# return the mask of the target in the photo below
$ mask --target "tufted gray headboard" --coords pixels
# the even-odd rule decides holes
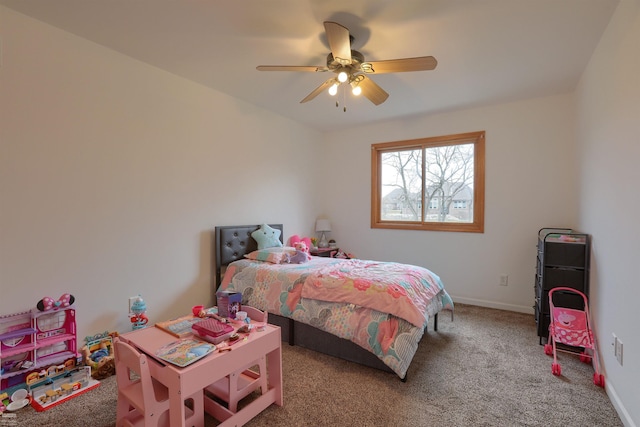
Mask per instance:
[[[257,242],[251,237],[251,233],[260,228],[261,224],[256,225],[224,226],[215,226],[214,250],[215,254],[215,283],[213,284],[214,290],[221,284],[221,269],[234,261],[244,258],[244,255],[249,253],[257,249]],[[283,242],[283,224],[269,224],[270,227],[280,230],[280,241]]]

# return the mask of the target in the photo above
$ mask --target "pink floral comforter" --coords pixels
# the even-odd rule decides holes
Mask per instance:
[[[309,274],[302,289],[301,297],[325,301],[349,303],[392,314],[409,322],[418,327],[424,327],[428,320],[427,307],[436,295],[442,289],[438,278],[427,269],[418,266],[395,263],[352,259],[336,264],[330,264],[320,268]]]
[[[350,340],[375,355],[395,372],[400,378],[404,378],[426,328],[428,319],[443,309],[453,310],[453,303],[438,276],[426,269],[411,265],[358,260],[343,260],[330,258],[312,257],[311,261],[301,264],[273,264],[245,259],[233,262],[227,267],[220,289],[242,292],[242,303],[310,325],[344,339]]]

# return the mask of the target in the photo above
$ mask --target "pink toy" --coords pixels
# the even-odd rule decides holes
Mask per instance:
[[[296,250],[295,254],[291,255],[287,255],[288,257],[286,262],[293,264],[299,264],[308,262],[312,258],[309,254],[303,250],[303,246],[307,246],[304,243],[300,242],[296,244]]]
[[[306,260],[310,260],[311,259],[311,255],[309,253],[309,248],[305,242],[304,241],[300,241],[294,244],[294,245],[297,255],[300,251],[301,252],[306,256]]]
[[[585,294],[575,289],[567,287],[557,287],[550,290],[548,294],[550,311],[549,342],[544,346],[544,350],[547,355],[553,355],[552,373],[557,376],[561,375],[561,368],[557,358],[557,352],[562,352],[580,355],[580,360],[585,363],[593,363],[594,369],[593,381],[596,386],[604,387],[605,376],[601,373],[595,336],[592,331],[587,298]],[[559,306],[554,300],[554,293],[577,296],[582,299],[582,310],[573,308]],[[571,347],[566,348],[557,346],[558,343]]]
[[[296,247],[296,243],[303,242],[306,246],[307,250],[306,251],[308,254],[309,250],[309,249],[312,245],[311,240],[309,237],[305,237],[301,238],[297,235],[292,235],[290,238],[290,246],[295,247]]]

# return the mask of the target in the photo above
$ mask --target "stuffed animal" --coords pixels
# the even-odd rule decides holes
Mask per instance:
[[[306,259],[307,261],[311,259],[311,256],[309,252],[309,248],[307,244],[303,241],[301,241],[294,244],[294,248],[296,249],[296,253],[301,252],[305,253]]]
[[[289,255],[287,261],[289,263],[299,264],[308,262],[308,254],[300,250],[296,250],[296,253],[293,255]]]
[[[297,235],[292,235],[290,238],[289,243],[290,241],[290,246],[295,247],[296,243],[301,242],[305,243],[305,244],[307,248],[307,252],[309,252],[309,247],[310,249],[312,245],[311,240],[311,238],[307,237],[302,238]]]
[[[291,255],[287,255],[285,262],[298,264],[307,262],[312,258],[308,252],[308,248],[304,242],[298,242],[294,244],[295,254]]]

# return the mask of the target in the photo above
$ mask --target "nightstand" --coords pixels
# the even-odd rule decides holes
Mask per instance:
[[[339,248],[335,247],[337,248],[318,248],[314,250],[310,250],[310,254],[313,256],[326,257],[333,257],[339,250]]]

